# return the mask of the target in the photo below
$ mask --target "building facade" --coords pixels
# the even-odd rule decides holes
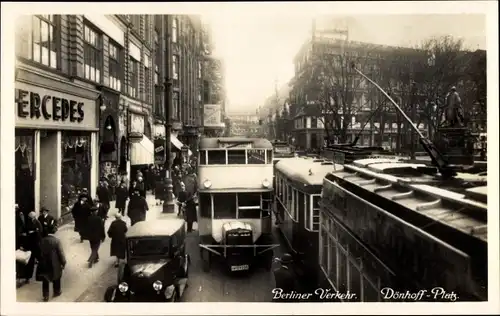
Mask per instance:
[[[165,121],[167,121],[165,108],[167,95],[165,82],[167,77],[167,58],[171,58],[173,90],[171,103],[172,109],[171,115],[172,129],[171,138],[173,154],[178,157],[183,147],[188,146],[191,153],[196,153],[198,144],[199,136],[203,129],[202,119],[203,115],[203,65],[204,57],[201,21],[199,16],[189,15],[156,15],[152,16],[154,23],[154,70],[154,113],[155,162],[160,163],[164,162],[165,156],[164,146],[165,138]],[[168,40],[171,41],[171,51],[168,51]]]

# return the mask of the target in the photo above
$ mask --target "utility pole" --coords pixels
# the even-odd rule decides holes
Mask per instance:
[[[172,164],[171,157],[171,140],[172,118],[172,99],[173,95],[172,91],[173,87],[172,70],[172,57],[171,32],[172,15],[164,15],[164,21],[163,26],[165,30],[166,38],[165,63],[166,72],[165,81],[165,96],[164,100],[165,114],[165,151],[166,153],[164,170],[166,170],[166,176],[165,180],[166,188],[166,200],[163,205],[163,213],[173,213],[175,208],[173,197],[173,185],[171,169]]]

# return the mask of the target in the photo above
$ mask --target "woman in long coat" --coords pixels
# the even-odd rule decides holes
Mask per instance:
[[[115,214],[116,220],[112,222],[108,230],[107,235],[111,240],[110,255],[115,256],[117,260],[114,267],[118,267],[120,260],[125,259],[126,245],[126,238],[125,238],[127,230],[128,230],[125,221],[122,220],[122,216],[119,212]]]
[[[140,191],[137,189],[135,189],[133,194],[130,199],[128,207],[128,211],[127,213],[131,221],[131,226],[138,222],[146,220],[146,213],[149,209],[148,205],[145,198],[140,195]]]
[[[86,239],[85,232],[85,228],[86,224],[91,212],[90,210],[93,202],[91,198],[87,194],[83,193],[79,197],[78,201],[74,205],[72,209],[72,215],[74,219],[75,223],[75,230],[79,233],[81,242]]]
[[[120,186],[116,188],[116,197],[115,206],[119,211],[122,215],[125,215],[126,201],[128,200],[129,194],[128,190],[127,190],[125,182],[121,182]]]

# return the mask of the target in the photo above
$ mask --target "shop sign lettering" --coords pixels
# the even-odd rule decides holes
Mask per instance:
[[[20,118],[41,119],[59,121],[63,122],[68,121],[75,123],[81,123],[84,119],[84,103],[69,99],[62,98],[47,94],[45,95],[30,91],[21,89],[16,89],[16,98],[17,116]]]

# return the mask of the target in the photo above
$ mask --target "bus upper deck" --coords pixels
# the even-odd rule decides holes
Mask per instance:
[[[223,191],[228,189],[235,190],[272,190],[273,170],[273,159],[272,144],[266,139],[256,138],[229,137],[225,138],[202,138],[200,142],[199,151],[198,180],[200,190],[217,191]]]

